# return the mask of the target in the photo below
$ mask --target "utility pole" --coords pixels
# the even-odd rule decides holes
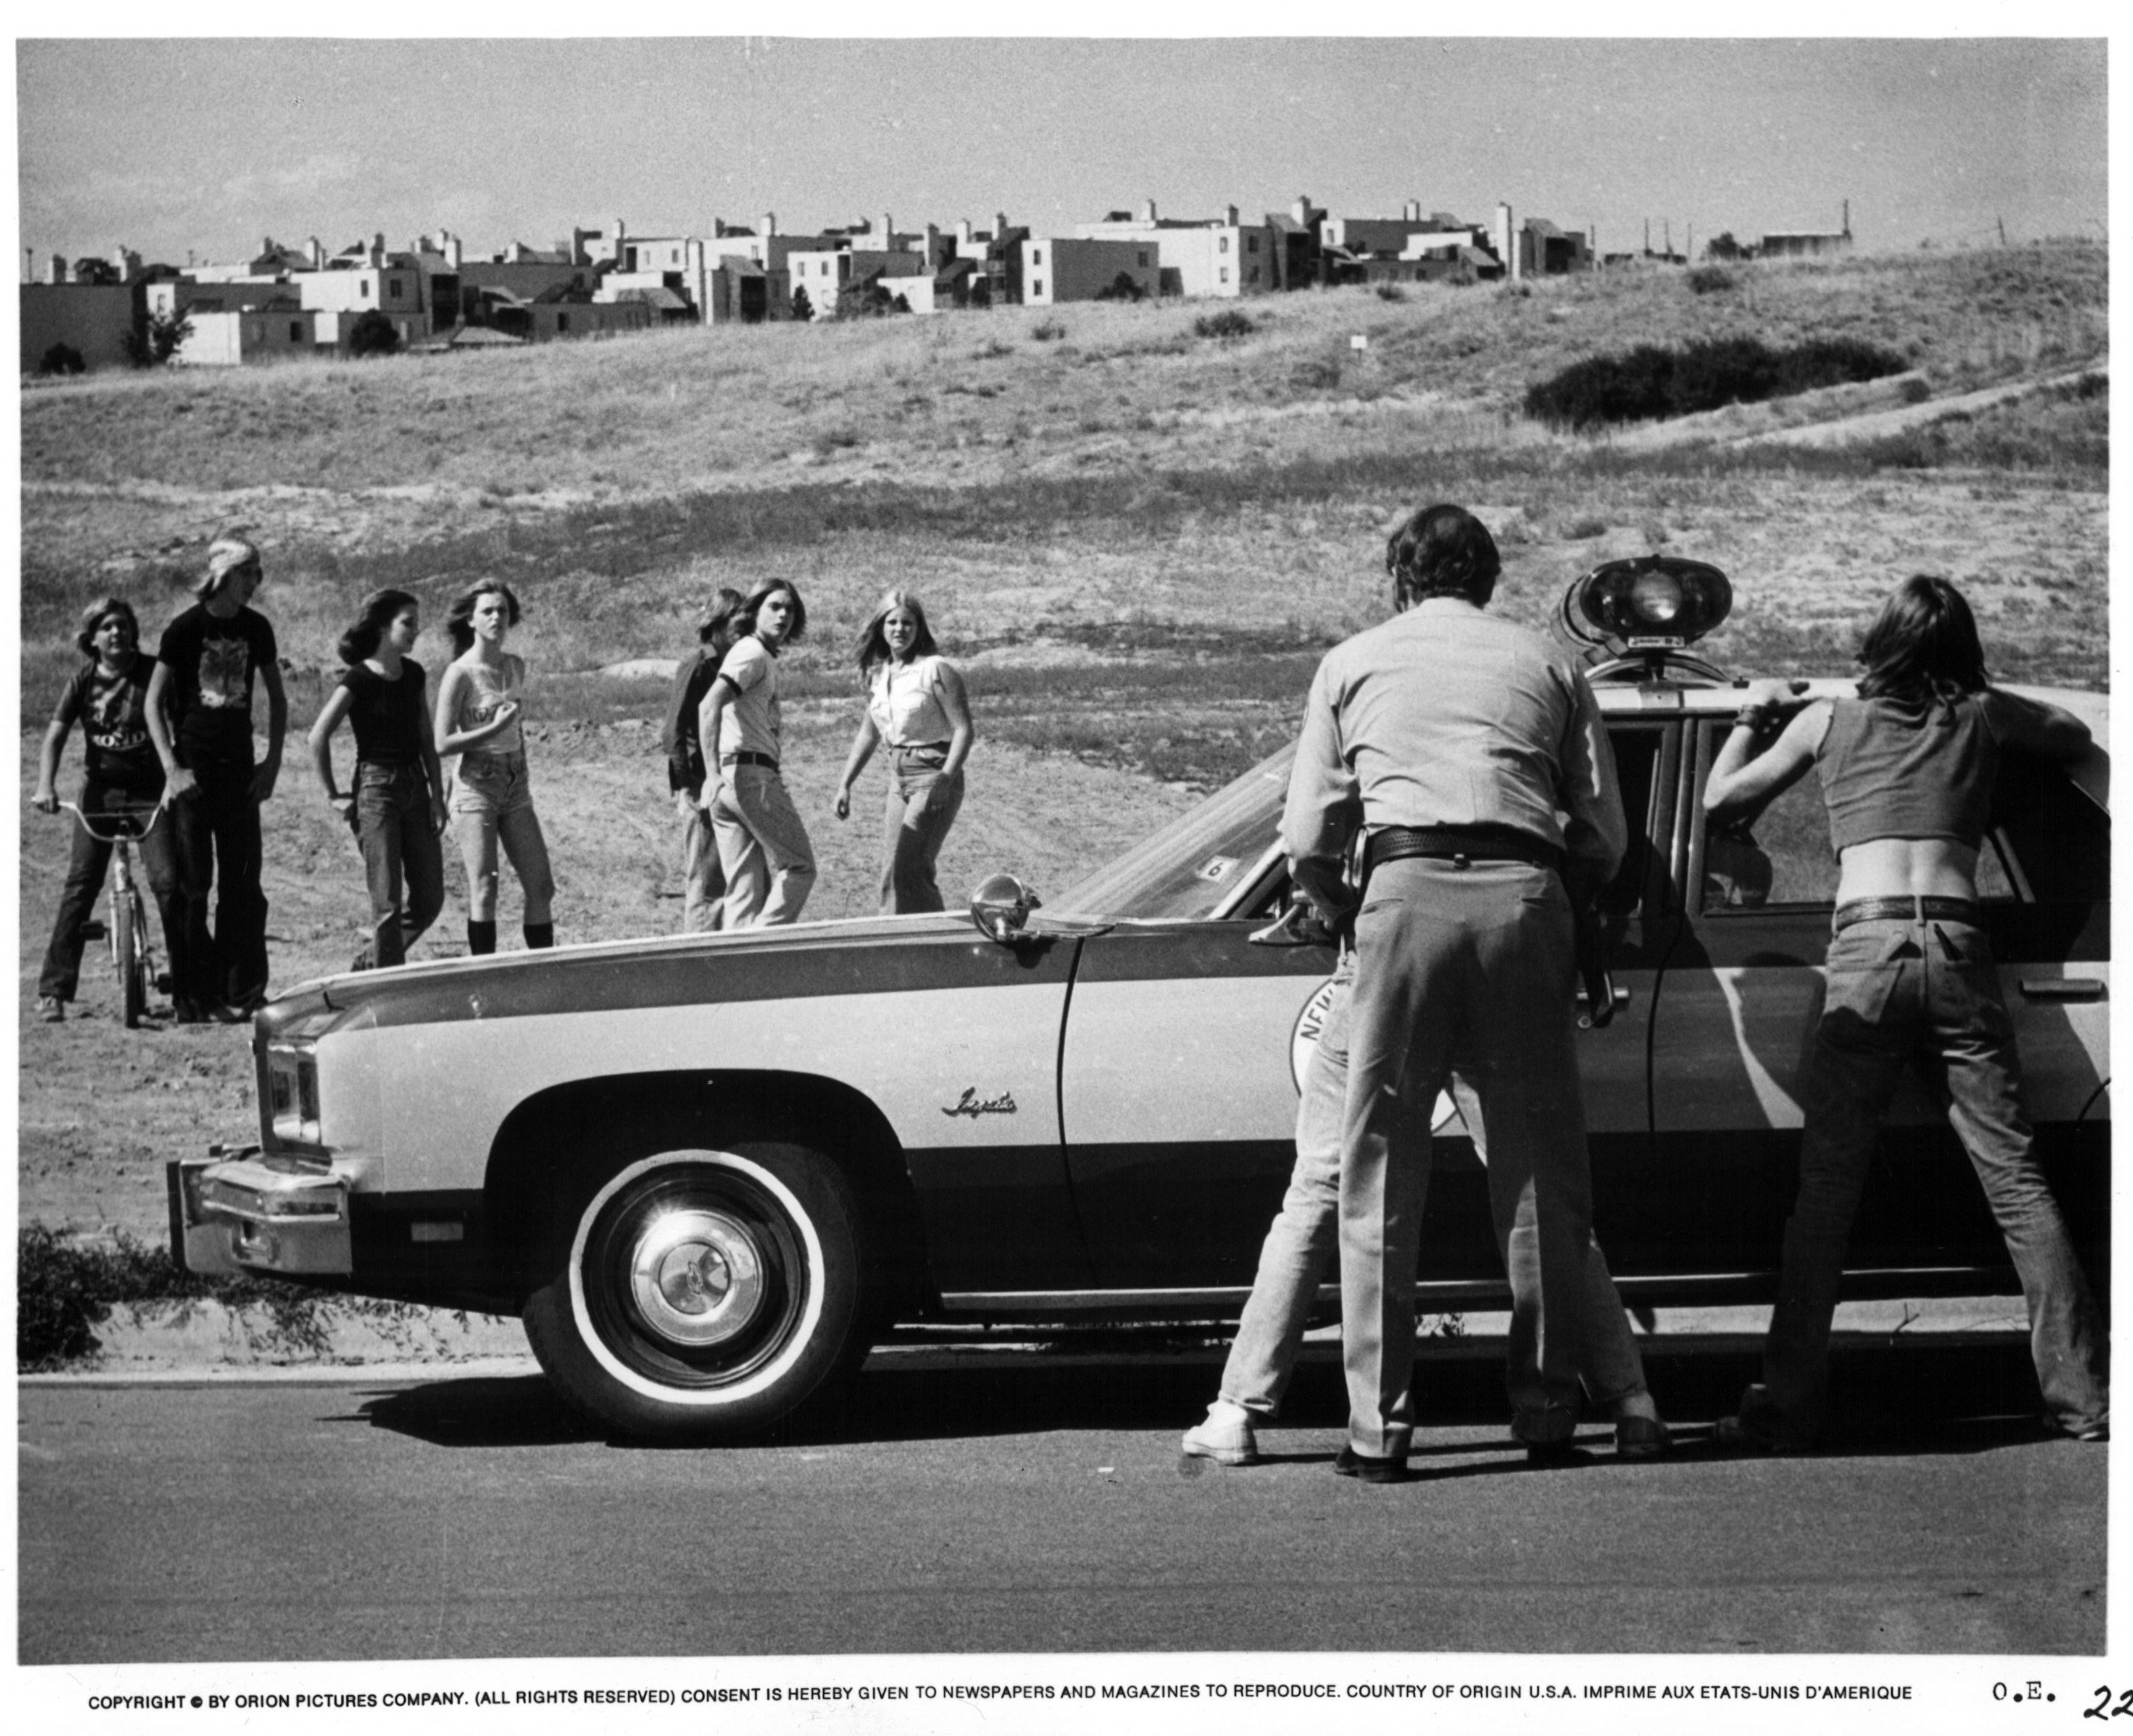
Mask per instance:
[[[2007,245],[2007,240],[2004,221],[2004,217],[1996,217],[1997,228],[2000,244],[2003,248]]]

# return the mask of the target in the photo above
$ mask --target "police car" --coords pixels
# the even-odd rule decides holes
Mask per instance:
[[[359,1294],[520,1316],[542,1368],[574,1406],[623,1433],[719,1440],[754,1434],[826,1389],[898,1323],[1217,1319],[1240,1307],[1291,1165],[1298,1081],[1335,962],[1326,946],[1260,944],[1290,895],[1276,836],[1288,754],[1262,764],[1081,885],[1044,899],[998,875],[960,913],[648,940],[426,964],[311,983],[275,999],[254,1025],[262,1135],[257,1149],[170,1165],[173,1241],[189,1270],[275,1275]],[[1658,1305],[1769,1300],[1797,1168],[1799,1063],[1818,1007],[1836,869],[1812,775],[1741,834],[1707,830],[1699,794],[1738,702],[1737,683],[1694,648],[1731,606],[1725,576],[1697,562],[1655,557],[1607,563],[1572,587],[1563,615],[1591,653],[1630,822],[1631,850],[1600,901],[1612,979],[1580,1040],[1598,1229],[1626,1301]],[[2095,695],[2030,689],[2089,721],[2099,745],[2072,768],[2010,760],[1978,872],[2042,1155],[2095,1281],[2107,1282],[2109,831],[2104,701]],[[1848,1296],[2011,1293],[2017,1286],[1975,1179],[1938,1107],[1916,1088],[1892,1110],[1852,1238]],[[1428,1309],[1504,1305],[1481,1169],[1446,1099],[1418,1290]]]

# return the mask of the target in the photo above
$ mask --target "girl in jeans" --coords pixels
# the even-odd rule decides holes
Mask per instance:
[[[498,843],[519,880],[524,902],[522,933],[529,950],[553,946],[553,877],[542,829],[532,803],[521,718],[525,663],[503,649],[506,637],[522,614],[514,594],[499,581],[486,581],[455,600],[445,623],[457,656],[443,674],[436,704],[436,744],[440,755],[460,754],[450,800],[468,883],[467,950],[476,956],[495,952]]]
[[[307,738],[313,764],[327,801],[350,826],[362,850],[373,914],[373,936],[355,957],[354,970],[398,966],[442,908],[444,892],[441,835],[446,820],[442,779],[428,706],[425,671],[409,654],[420,633],[420,603],[406,591],[386,588],[366,597],[359,618],[340,639],[338,653],[349,668],[320,711]],[[332,764],[331,739],[344,718],[351,722],[358,754],[352,789],[344,795],[337,787]]]
[[[891,770],[884,822],[880,891],[882,914],[941,911],[944,906],[934,872],[938,851],[964,798],[963,770],[975,735],[959,672],[940,654],[918,598],[901,588],[889,591],[862,630],[856,657],[869,699],[841,778],[834,809],[840,821],[849,817],[852,786],[879,743],[886,747]]]
[[[1922,1063],[1938,1087],[2006,1242],[2028,1302],[2034,1360],[2048,1410],[2061,1429],[2085,1440],[2108,1439],[2106,1329],[2035,1156],[2022,1106],[2016,1043],[1977,900],[1974,873],[2004,748],[2069,761],[2088,747],[2088,729],[2067,712],[1991,688],[1971,610],[1947,581],[1919,576],[1899,586],[1866,638],[1857,698],[1798,706],[1787,682],[1751,686],[1707,783],[1703,804],[1713,820],[1750,820],[1817,764],[1840,867],[1825,1003],[1803,1071],[1800,1190],[1785,1231],[1779,1292],[1764,1351],[1764,1377],[1716,1430],[1719,1444],[1741,1450],[1795,1451],[1813,1444],[1822,1421],[1829,1335],[1851,1231],[1881,1117],[1906,1067]],[[1786,710],[1797,714],[1758,754],[1757,744]]]
[[[782,731],[778,662],[782,649],[805,634],[806,607],[795,587],[777,580],[754,587],[734,621],[735,637],[700,706],[697,729],[706,772],[702,801],[710,817],[727,887],[723,920],[728,930],[797,921],[816,874],[810,839],[781,778]]]

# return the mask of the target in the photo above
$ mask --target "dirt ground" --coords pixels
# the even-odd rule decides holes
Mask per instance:
[[[25,806],[19,860],[19,1208],[21,1218],[90,1234],[118,1229],[147,1241],[168,1235],[162,1166],[170,1157],[258,1137],[248,1027],[177,1026],[161,1018],[131,1033],[124,1028],[108,952],[92,941],[67,1022],[49,1026],[28,1017],[68,856],[67,815],[49,818]],[[560,884],[555,917],[561,943],[676,932],[681,922],[680,843],[654,723],[551,733],[529,724],[535,793]],[[1053,895],[1190,803],[1187,793],[1058,756],[1035,756],[981,740],[970,761],[967,800],[941,856],[941,883],[952,904],[990,871],[1006,868]],[[264,820],[270,962],[276,990],[347,967],[367,919],[359,857],[345,829],[324,801],[297,740]],[[811,833],[821,871],[807,918],[855,917],[873,912],[883,774],[877,762],[861,779],[852,819],[840,825],[830,808],[855,716],[825,702],[787,711],[787,779]],[[446,909],[414,957],[453,957],[464,951],[464,878],[448,838]],[[516,890],[508,873],[499,917],[503,947],[518,946]],[[22,736],[21,788],[34,787],[37,735]],[[78,740],[63,764],[62,788],[79,783]]]

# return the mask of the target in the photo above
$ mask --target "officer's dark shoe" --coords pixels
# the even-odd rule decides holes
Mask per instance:
[[[1379,1457],[1361,1454],[1344,1444],[1332,1464],[1336,1474],[1372,1483],[1393,1483],[1411,1480],[1405,1455]]]
[[[1757,1419],[1745,1413],[1718,1418],[1713,1425],[1711,1442],[1719,1452],[1736,1456],[1796,1456],[1812,1451],[1812,1443],[1804,1437],[1772,1430]]]

